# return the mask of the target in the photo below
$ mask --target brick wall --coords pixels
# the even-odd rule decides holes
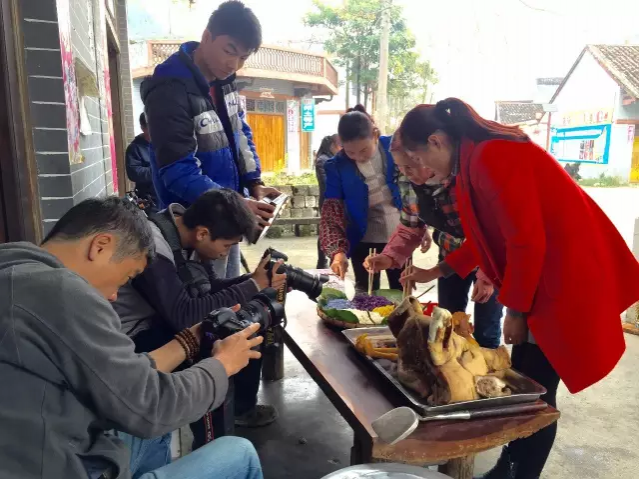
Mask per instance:
[[[53,223],[73,205],[66,127],[66,110],[62,76],[60,44],[55,0],[21,0],[21,6],[25,53],[26,70],[28,79],[28,94],[34,146],[37,166],[43,234],[48,232]]]
[[[85,105],[92,131],[90,135],[82,135],[80,141],[81,152],[84,159],[82,163],[71,165],[71,182],[74,205],[88,198],[113,193],[113,178],[111,164],[110,139],[108,116],[105,99],[106,93],[104,83],[105,55],[103,42],[104,28],[104,19],[95,17],[100,11],[96,5],[99,0],[68,0],[70,4],[71,18],[71,38],[74,55],[88,67],[97,80],[100,97],[85,97]]]
[[[124,107],[123,116],[125,135],[124,141],[128,144],[132,141],[135,135],[135,125],[138,121],[134,114],[131,69],[127,20],[127,9],[126,0],[117,0],[116,9],[118,35],[120,43],[120,69],[122,85],[122,103]]]
[[[275,188],[291,197],[286,207],[281,213],[279,217],[267,233],[267,237],[272,238],[276,238],[298,236],[312,236],[318,234],[319,220],[320,215],[319,206],[319,186],[315,185],[300,185],[298,186],[274,186]]]
[[[99,97],[85,97],[85,105],[92,133],[80,138],[82,161],[77,164],[70,164],[65,100],[60,45],[60,28],[57,5],[55,0],[20,0],[21,7],[30,114],[37,168],[43,233],[46,235],[53,225],[69,208],[87,198],[113,193],[113,177],[111,165],[110,137],[104,78],[106,55],[103,42],[105,24],[103,18],[95,17],[106,10],[98,8],[98,0],[57,0],[61,2],[69,2],[71,44],[75,59],[81,61],[84,66],[94,74],[98,85]],[[130,75],[128,68],[128,39],[126,35],[126,13],[125,0],[118,0],[119,14],[117,20],[118,36],[125,36],[121,53],[124,86],[123,103],[129,106],[129,112],[124,115],[126,138],[133,138]]]

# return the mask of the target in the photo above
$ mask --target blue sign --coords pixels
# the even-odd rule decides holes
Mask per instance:
[[[611,129],[611,124],[604,124],[602,125],[593,125],[573,127],[557,128],[551,128],[551,139],[550,152],[558,161],[576,163],[608,164],[609,160]]]
[[[312,98],[306,98],[302,99],[301,106],[301,116],[302,132],[315,132],[315,100]]]

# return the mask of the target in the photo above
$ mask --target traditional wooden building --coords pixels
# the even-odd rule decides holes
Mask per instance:
[[[281,47],[264,46],[249,58],[243,69],[238,72],[238,84],[259,155],[261,159],[263,172],[272,172],[284,170],[295,172],[310,169],[312,165],[312,131],[303,131],[309,129],[310,113],[316,103],[330,98],[338,93],[338,72],[325,56]],[[161,63],[177,50],[182,42],[177,40],[167,41],[152,40],[131,45],[133,76],[133,110],[136,117],[143,111],[143,104],[139,94],[140,86],[144,78],[152,73],[155,66]]]

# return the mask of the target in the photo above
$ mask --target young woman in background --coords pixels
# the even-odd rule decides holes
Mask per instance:
[[[340,149],[339,138],[337,134],[333,134],[323,138],[319,149],[316,154],[314,167],[319,187],[319,202],[320,212],[323,204],[326,187],[326,175],[324,166],[326,162],[336,155]],[[328,260],[324,252],[321,247],[319,237],[318,239],[318,260],[316,268],[319,269],[324,269],[328,268]]]
[[[401,204],[400,191],[397,183],[398,171],[389,151],[391,137],[381,137],[373,121],[361,105],[350,110],[339,120],[338,133],[343,149],[333,158],[325,163],[326,189],[321,215],[320,238],[322,248],[331,261],[331,269],[343,279],[348,269],[348,257],[352,262],[358,292],[368,291],[368,272],[362,264],[372,248],[381,253],[399,222]],[[401,269],[391,269],[386,272],[391,289],[401,289],[400,279]],[[374,276],[373,290],[379,289],[380,273]]]
[[[402,145],[409,155],[454,185],[466,241],[433,269],[416,271],[403,279],[422,283],[456,274],[466,278],[478,265],[499,291],[499,301],[508,308],[504,324],[504,336],[507,343],[513,344],[513,367],[545,386],[548,392],[542,399],[555,407],[558,383],[562,379],[571,393],[579,392],[607,376],[626,350],[619,314],[639,299],[639,264],[613,224],[597,205],[548,153],[533,143],[521,130],[483,119],[463,101],[451,97],[434,105],[420,105],[406,115],[399,130]],[[536,479],[540,476],[554,441],[558,425],[554,424],[529,437],[512,442],[505,448],[496,466],[484,477],[492,479]]]

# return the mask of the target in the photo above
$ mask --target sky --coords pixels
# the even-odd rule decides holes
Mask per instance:
[[[496,100],[532,100],[536,77],[564,77],[586,43],[639,43],[639,1],[635,0],[433,0],[392,0],[404,6],[408,26],[416,36],[418,49],[423,57],[429,59],[437,71],[440,80],[435,89],[437,99],[456,96],[468,101],[485,116],[492,117]],[[189,9],[172,0],[128,0],[131,40],[176,36],[197,39],[205,27],[208,16],[221,1],[217,0],[196,0],[195,6]],[[302,18],[312,7],[312,0],[245,0],[246,4],[252,8],[262,23],[265,43],[306,48],[313,33],[303,25]],[[325,3],[339,4],[339,0],[329,0]]]

